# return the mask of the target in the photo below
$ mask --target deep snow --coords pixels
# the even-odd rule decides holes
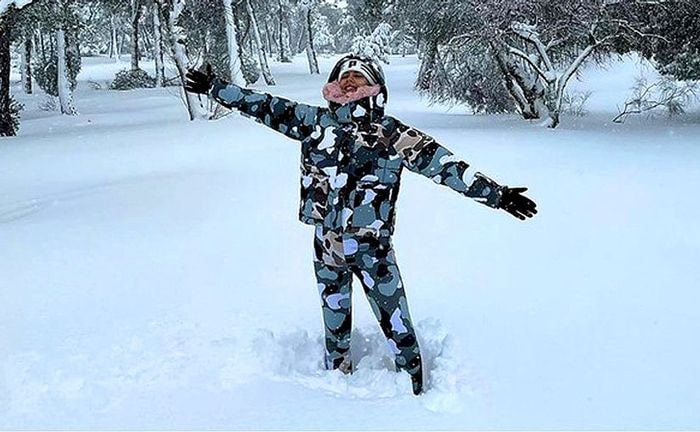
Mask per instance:
[[[12,90],[26,106],[19,137],[0,140],[0,428],[103,429],[505,429],[700,429],[699,295],[700,210],[695,189],[700,182],[700,118],[696,112],[681,119],[637,117],[622,125],[610,123],[617,103],[621,105],[640,67],[630,58],[607,70],[589,68],[573,89],[592,90],[588,117],[565,118],[557,130],[549,130],[511,116],[471,116],[461,107],[430,106],[410,89],[418,60],[396,57],[386,69],[390,88],[389,113],[430,134],[486,174],[508,185],[527,185],[541,212],[527,223],[475,203],[410,172],[404,174],[394,243],[429,372],[429,391],[419,399],[411,396],[408,377],[391,371],[387,348],[360,289],[356,291],[353,343],[358,372],[350,377],[322,370],[321,319],[311,260],[312,229],[296,221],[298,193],[298,145],[235,114],[215,122],[188,122],[176,88],[117,92],[92,89],[89,81],[103,83],[128,63],[112,64],[106,59],[86,59],[75,101],[81,116],[65,117],[36,109],[44,97],[22,95],[18,84]],[[302,56],[292,64],[272,64],[279,85],[268,90],[307,103],[321,104],[322,77],[308,76]],[[322,74],[328,71],[333,59],[321,59]]]

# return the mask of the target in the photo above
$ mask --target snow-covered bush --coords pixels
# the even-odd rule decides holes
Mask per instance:
[[[562,113],[564,113],[579,117],[585,116],[588,112],[586,109],[586,104],[592,93],[591,91],[571,91],[569,92],[565,92],[563,96],[562,107]]]
[[[52,96],[47,94],[43,101],[39,102],[38,107],[41,111],[51,112],[59,110],[60,105],[57,97]]]
[[[156,86],[155,78],[148,75],[148,73],[141,69],[133,70],[129,69],[118,72],[110,87],[115,90],[129,90],[139,88],[152,88]]]

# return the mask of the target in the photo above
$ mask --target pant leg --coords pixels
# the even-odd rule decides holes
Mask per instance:
[[[395,355],[395,361],[398,368],[406,371],[413,376],[422,377],[422,368],[420,350],[410,315],[404,287],[396,261],[390,237],[365,237],[359,238],[345,236],[344,241],[346,253],[346,259],[350,268],[360,279],[372,309],[388,342],[391,349]]]
[[[350,359],[350,349],[352,322],[351,305],[351,290],[352,274],[342,258],[342,241],[339,236],[324,231],[321,227],[317,227],[314,245],[315,254],[314,265],[317,282],[322,305],[322,311],[325,334],[325,365],[327,369],[334,369],[341,368],[345,372],[349,372],[353,369]]]

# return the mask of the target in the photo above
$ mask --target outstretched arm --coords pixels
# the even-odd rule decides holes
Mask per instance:
[[[187,80],[185,87],[186,91],[210,95],[219,103],[228,108],[239,110],[242,114],[252,117],[261,123],[293,139],[302,140],[311,134],[319,123],[323,108],[300,103],[265,93],[259,93],[218,79],[212,74],[210,69],[205,73],[192,69],[186,75]]]
[[[404,165],[410,170],[425,176],[440,184],[445,185],[464,195],[492,208],[502,209],[523,221],[537,213],[536,205],[533,201],[521,194],[527,188],[511,188],[500,185],[493,180],[478,172],[472,172],[468,164],[457,158],[447,149],[436,142],[433,138],[418,130],[401,124],[398,128],[398,139],[394,145],[403,158]]]

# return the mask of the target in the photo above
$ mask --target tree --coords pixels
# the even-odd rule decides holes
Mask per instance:
[[[222,0],[223,2],[226,28],[228,63],[228,75],[231,82],[240,85],[244,85],[244,80],[241,69],[240,48],[238,42],[237,30],[234,19],[234,13],[232,4],[232,0]]]
[[[654,61],[662,74],[670,75],[679,80],[700,80],[700,2],[693,0],[668,0],[642,1],[624,0],[610,6],[619,22],[626,24],[631,22],[637,24],[639,30],[631,34],[629,38],[616,44],[617,51],[623,53],[630,51],[637,51],[645,57]]]
[[[507,107],[500,92],[507,94],[512,101],[512,105],[524,119],[547,119],[546,124],[553,128],[559,124],[565,90],[568,82],[588,59],[611,50],[616,41],[640,31],[636,21],[623,22],[614,16],[609,0],[493,0],[475,1],[446,0],[433,10],[422,8],[418,0],[405,0],[399,9],[401,16],[415,28],[423,42],[423,58],[416,87],[428,94],[446,96],[477,104],[476,109],[499,110]],[[463,75],[466,83],[454,72],[466,69],[468,73]],[[500,88],[492,85],[487,81],[500,81]],[[483,97],[494,97],[494,101],[484,101]]]
[[[278,37],[278,59],[280,62],[289,63],[291,62],[291,55],[289,29],[289,16],[288,12],[290,8],[289,0],[277,0]]]
[[[384,13],[391,4],[390,0],[347,0],[347,13],[354,18],[354,21],[359,24],[362,34],[370,34],[385,20]],[[438,7],[440,6],[431,4],[439,2],[422,2],[425,3],[431,3],[430,7],[434,6]]]
[[[168,19],[169,47],[172,58],[177,68],[181,83],[184,90],[185,76],[188,68],[192,63],[187,54],[187,49],[185,44],[186,36],[185,29],[178,23],[185,9],[185,0],[164,0],[164,9]],[[203,119],[208,115],[203,105],[197,96],[183,90],[184,96],[184,101],[187,108],[190,120]]]
[[[275,81],[270,70],[267,59],[267,54],[261,39],[256,17],[252,8],[249,0],[243,0],[245,4],[246,9],[251,25],[251,29],[255,50],[257,51],[259,63],[262,71],[263,76],[267,85],[275,85]]]
[[[162,29],[161,18],[161,4],[159,0],[154,0],[152,6],[152,18],[154,30],[154,45],[155,73],[156,85],[163,88],[165,75],[163,51]]]
[[[352,52],[357,54],[376,59],[388,64],[389,63],[390,45],[394,36],[391,25],[383,22],[378,25],[371,35],[365,36],[358,36],[353,40]]]
[[[303,17],[304,23],[304,29],[306,37],[306,48],[307,58],[309,66],[310,74],[320,74],[316,51],[314,45],[314,28],[312,18],[314,9],[318,4],[318,0],[299,0],[299,7]]]
[[[5,136],[12,136],[16,135],[19,128],[19,114],[22,106],[14,100],[10,93],[10,69],[11,65],[10,48],[14,32],[14,27],[18,18],[18,11],[30,4],[33,0],[11,0],[0,2],[0,137]]]
[[[140,70],[139,65],[140,56],[139,45],[139,26],[142,15],[143,15],[144,5],[141,0],[131,0],[131,70],[136,71]]]

